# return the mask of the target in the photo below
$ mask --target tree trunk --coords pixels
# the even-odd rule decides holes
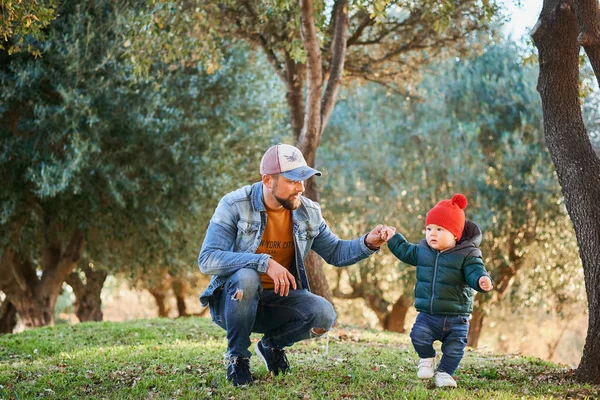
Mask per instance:
[[[478,343],[481,333],[485,316],[485,312],[482,307],[476,307],[471,316],[470,325],[468,335],[468,340],[467,345],[477,349]]]
[[[171,285],[177,303],[178,315],[180,317],[185,317],[189,316],[186,305],[185,300],[185,296],[187,289],[187,284],[183,282],[180,278],[173,278]]]
[[[167,305],[165,300],[167,296],[167,293],[157,288],[148,288],[148,290],[155,299],[158,310],[158,317],[164,318],[168,317],[170,309]]]
[[[406,319],[406,315],[408,311],[413,304],[414,300],[412,296],[407,296],[406,294],[402,294],[393,306],[390,313],[386,319],[384,329],[394,332],[402,333],[406,333],[405,325]]]
[[[12,333],[17,323],[17,310],[8,299],[5,299],[0,307],[0,334]]]
[[[306,73],[306,99],[302,129],[298,132],[299,112],[298,107],[303,104],[298,95],[299,74],[289,74],[291,69],[288,65],[288,102],[296,145],[302,152],[309,166],[315,167],[316,152],[323,132],[335,103],[342,78],[342,74],[346,52],[347,32],[348,27],[347,0],[336,0],[332,12],[332,22],[335,26],[331,49],[331,64],[327,86],[323,94],[324,75],[321,50],[314,19],[314,6],[312,0],[301,0],[301,30],[303,43],[306,54],[306,68],[301,70]],[[324,273],[321,259],[311,251],[305,262],[311,291],[333,303],[333,297]],[[306,196],[315,201],[319,199],[315,178],[310,178],[307,183],[306,190]],[[291,76],[295,77],[292,82]]]
[[[531,34],[539,53],[540,70],[538,88],[542,101],[545,138],[555,167],[565,200],[566,207],[574,227],[584,272],[589,312],[589,319],[587,335],[580,364],[577,369],[577,377],[585,382],[600,383],[600,289],[600,260],[597,256],[597,250],[600,245],[600,161],[593,150],[583,122],[579,94],[579,31],[573,2],[568,0],[545,0],[540,17]],[[590,12],[597,12],[598,5],[595,1]],[[581,5],[587,2],[581,1]]]
[[[45,245],[44,252],[41,262],[41,274],[39,278],[36,266],[29,257],[19,254],[10,248],[5,248],[0,266],[0,288],[15,307],[25,327],[32,328],[54,324],[54,308],[63,284],[68,276],[73,270],[80,259],[84,244],[83,235],[78,231],[74,231],[70,241],[64,250],[61,242],[57,241]]]
[[[582,357],[577,373],[578,378],[587,382],[600,383],[600,343],[600,261],[597,256],[597,250],[600,245],[600,212],[598,208],[599,177],[598,156],[596,152],[595,168],[588,172],[596,175],[592,177],[592,182],[588,182],[586,200],[586,208],[591,212],[593,219],[583,222],[574,223],[576,227],[580,227],[582,240],[586,240],[585,247],[580,244],[580,256],[583,263],[588,303],[589,319],[587,335]],[[583,46],[592,66],[598,83],[600,80],[600,11],[597,0],[576,0],[579,29],[578,42]],[[596,200],[594,208],[594,195]]]
[[[522,268],[524,259],[518,252],[514,244],[516,239],[520,237],[520,232],[516,231],[511,234],[507,251],[501,250],[502,255],[508,253],[508,261],[503,260],[499,262],[493,272],[494,282],[494,290],[488,293],[477,293],[475,297],[474,310],[470,322],[470,326],[467,345],[476,348],[483,329],[483,322],[489,308],[493,305],[500,303],[511,288],[515,278]],[[529,242],[533,241],[533,237],[529,237],[525,234],[525,240]]]
[[[294,140],[296,142],[298,142],[304,122],[303,97],[304,71],[303,65],[298,64],[293,60],[288,52],[286,52],[285,57],[286,73],[284,83],[285,81],[287,89],[286,98],[290,115],[290,119]]]
[[[305,261],[306,270],[311,292],[325,298],[331,303],[333,304],[333,297],[324,273],[322,259],[314,251],[310,251]]]
[[[69,275],[66,281],[73,289],[76,299],[74,306],[76,315],[80,322],[93,321],[102,321],[103,317],[102,308],[101,292],[108,273],[104,270],[94,270],[90,267],[86,266],[83,271],[85,275],[85,284],[81,279],[78,273],[74,272]]]
[[[173,278],[169,273],[168,268],[163,268],[155,274],[147,276],[142,279],[143,284],[154,298],[156,302],[158,310],[158,317],[168,317],[170,310],[166,302],[169,290],[171,289]]]
[[[390,304],[384,298],[382,290],[375,284],[372,286],[365,286],[366,277],[363,282],[350,282],[352,289],[352,293],[344,293],[340,288],[340,273],[338,273],[338,281],[333,293],[336,297],[344,299],[350,299],[363,298],[366,304],[376,315],[379,323],[385,330],[388,325],[390,314],[388,308]]]
[[[556,350],[558,347],[560,343],[565,332],[569,326],[569,321],[567,321],[564,325],[559,334],[557,338],[552,342],[547,344],[548,352],[546,359],[550,361],[552,361],[555,355]]]
[[[576,4],[578,24],[579,29],[578,42],[584,49],[588,57],[591,64],[597,80],[600,76],[600,12],[597,0],[577,0]]]

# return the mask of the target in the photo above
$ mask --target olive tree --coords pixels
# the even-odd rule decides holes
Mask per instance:
[[[124,58],[131,15],[144,10],[145,2],[86,2],[66,1],[61,3],[58,17],[49,27],[47,40],[41,43],[44,57],[36,59],[32,54],[0,55],[0,78],[3,88],[0,98],[0,176],[4,186],[0,196],[0,225],[4,233],[1,238],[0,289],[15,308],[26,328],[53,324],[55,302],[65,280],[70,279],[78,294],[83,277],[86,283],[94,277],[85,265],[111,272],[135,269],[148,273],[158,268],[190,268],[198,250],[204,225],[214,206],[217,193],[234,187],[236,179],[250,176],[237,172],[257,170],[255,161],[280,121],[278,108],[263,95],[250,102],[240,93],[275,92],[281,89],[259,68],[237,73],[250,55],[243,48],[232,46],[224,53],[223,69],[217,74],[208,74],[202,64],[190,65],[154,63],[151,76],[141,79],[134,73],[131,61]],[[70,275],[79,264],[83,272]]]

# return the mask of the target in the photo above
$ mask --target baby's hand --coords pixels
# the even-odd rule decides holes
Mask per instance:
[[[478,283],[482,290],[486,291],[486,292],[491,290],[493,286],[491,280],[488,276],[481,276]]]
[[[380,232],[380,239],[386,242],[395,234],[396,230],[394,227],[387,226],[383,226]]]

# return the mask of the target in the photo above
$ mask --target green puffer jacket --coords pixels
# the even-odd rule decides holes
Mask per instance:
[[[480,228],[474,223],[466,220],[462,238],[454,248],[441,252],[432,249],[423,238],[418,245],[410,243],[399,233],[395,234],[388,242],[388,246],[392,253],[403,262],[416,266],[417,282],[415,288],[415,308],[421,312],[440,315],[465,316],[471,314],[473,307],[473,289],[483,292],[478,283],[480,277],[490,275],[486,272],[482,259],[482,253],[478,247],[481,243],[482,235]]]

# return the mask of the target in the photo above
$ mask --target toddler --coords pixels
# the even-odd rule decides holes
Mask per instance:
[[[465,219],[464,211],[468,202],[463,194],[456,194],[450,199],[442,200],[426,214],[426,237],[418,245],[410,243],[399,233],[394,234],[394,228],[383,227],[382,238],[392,236],[388,243],[388,247],[395,256],[405,263],[416,266],[417,282],[415,288],[415,307],[419,313],[410,334],[412,343],[420,358],[417,376],[421,379],[429,379],[435,376],[435,384],[439,387],[456,387],[456,382],[452,376],[457,368],[464,354],[469,326],[469,317],[473,308],[473,289],[483,293],[492,289],[492,281],[485,269],[479,247],[482,236],[480,228],[474,223]],[[435,366],[436,353],[432,343],[438,339],[442,344],[442,356],[436,372]]]

